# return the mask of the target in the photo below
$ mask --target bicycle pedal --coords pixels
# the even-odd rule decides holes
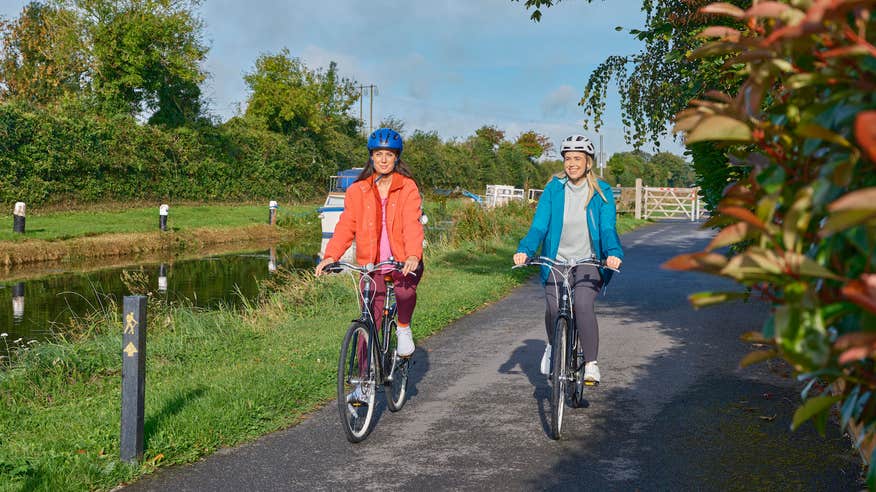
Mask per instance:
[[[584,381],[584,385],[587,386],[598,386],[599,384],[599,382],[595,381]]]

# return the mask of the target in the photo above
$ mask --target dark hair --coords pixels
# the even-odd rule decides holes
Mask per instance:
[[[374,169],[373,160],[369,158],[369,159],[356,179],[357,182],[370,178],[374,173]],[[415,181],[406,163],[398,157],[395,162],[394,171]]]

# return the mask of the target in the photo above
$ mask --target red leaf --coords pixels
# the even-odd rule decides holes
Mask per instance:
[[[745,11],[738,7],[729,3],[722,2],[718,3],[714,3],[701,8],[699,12],[706,14],[724,15],[740,19],[744,18],[745,14]]]
[[[718,210],[721,214],[736,218],[762,230],[766,231],[766,224],[749,210],[741,207],[729,206],[721,206]]]
[[[713,37],[734,42],[738,42],[741,38],[741,32],[732,28],[724,26],[710,26],[703,30],[698,36],[705,38]]]
[[[835,348],[839,350],[845,350],[853,347],[876,344],[876,333],[870,332],[855,332],[840,336],[834,344]]]
[[[748,233],[749,228],[749,224],[745,222],[739,222],[723,229],[717,234],[706,248],[706,251],[710,251],[725,246],[737,243],[745,239]]]
[[[870,347],[858,347],[852,348],[843,352],[838,358],[838,363],[842,365],[859,360],[865,358],[870,355],[873,348],[872,346]]]
[[[856,304],[873,313],[876,313],[876,275],[861,275],[865,281],[857,280],[850,282],[844,286],[841,291],[844,296]]]
[[[876,210],[876,187],[871,187],[853,191],[846,194],[828,205],[828,211],[833,212],[852,210]]]
[[[858,114],[855,120],[855,136],[862,149],[872,162],[876,163],[876,111],[863,111]]]
[[[774,1],[767,1],[765,2],[761,2],[755,5],[746,11],[746,16],[751,17],[779,18],[782,14],[791,8],[789,5]]]
[[[695,253],[679,255],[663,263],[660,268],[671,270],[681,271],[696,270],[710,272],[717,272],[728,262],[725,256],[715,253],[700,252]]]

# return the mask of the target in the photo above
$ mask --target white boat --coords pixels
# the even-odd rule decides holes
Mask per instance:
[[[353,168],[341,172],[336,176],[330,177],[329,191],[323,206],[318,209],[319,216],[322,224],[322,237],[321,246],[319,254],[319,261],[324,257],[326,248],[329,241],[333,236],[335,228],[344,209],[345,191],[355,180],[363,168]],[[355,240],[350,247],[342,256],[339,260],[355,263]]]

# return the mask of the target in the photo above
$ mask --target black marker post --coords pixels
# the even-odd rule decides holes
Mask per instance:
[[[122,399],[120,457],[123,461],[132,462],[141,460],[143,455],[144,437],[146,331],[146,312],[147,298],[143,296],[125,296],[123,302]]]

